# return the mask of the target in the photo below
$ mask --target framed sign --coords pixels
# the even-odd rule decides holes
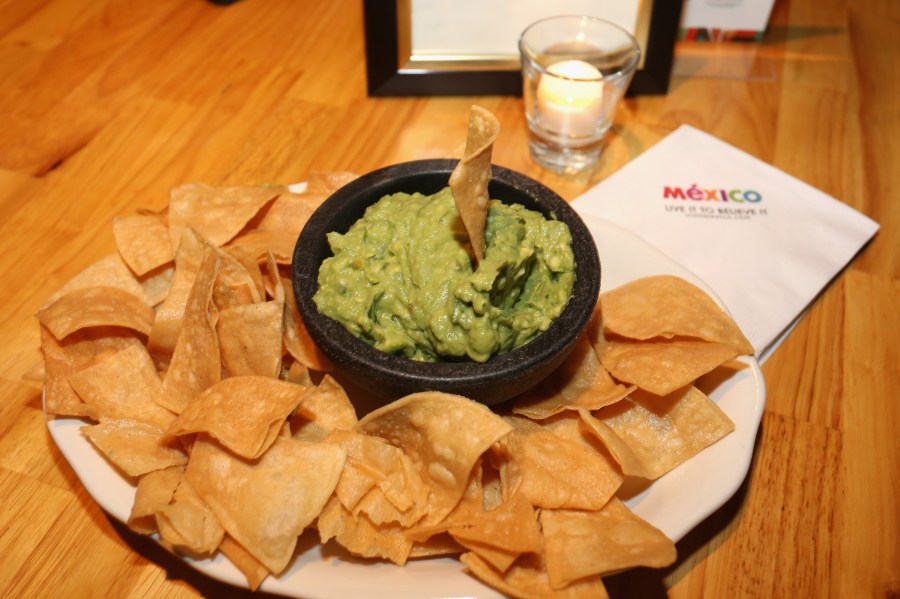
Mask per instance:
[[[642,50],[641,62],[628,90],[629,96],[667,93],[683,0],[453,0],[363,0],[368,94],[374,96],[454,95],[520,95],[522,91],[517,42],[519,34],[532,22],[555,14],[583,14],[607,19],[623,27],[635,36]]]

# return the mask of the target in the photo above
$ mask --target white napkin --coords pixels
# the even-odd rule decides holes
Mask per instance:
[[[573,202],[576,211],[599,217],[629,229],[704,280],[723,302],[754,347],[758,358],[764,360],[800,319],[811,302],[878,230],[878,223],[807,184],[693,127],[684,125]]]

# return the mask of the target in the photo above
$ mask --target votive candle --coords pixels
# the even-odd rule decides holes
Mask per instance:
[[[550,65],[540,79],[537,92],[538,109],[542,126],[549,131],[560,135],[572,137],[588,137],[595,134],[601,117],[603,93],[602,75],[598,69],[589,63],[579,59],[571,59],[557,62]]]

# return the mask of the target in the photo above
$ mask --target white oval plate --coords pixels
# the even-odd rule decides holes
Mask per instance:
[[[658,480],[638,494],[625,500],[631,509],[677,541],[730,498],[746,478],[765,401],[764,380],[756,358],[744,357],[739,360],[739,368],[697,383],[735,423],[735,431]],[[304,543],[304,535],[292,565],[280,576],[266,578],[260,590],[296,597],[319,599],[354,596],[397,599],[419,599],[431,597],[499,598],[503,597],[464,572],[464,567],[458,560],[450,558],[414,560],[401,568],[391,564],[348,561],[323,553],[318,543]],[[105,511],[123,523],[128,520],[136,488],[116,472],[113,468],[79,432],[85,423],[78,419],[47,419],[50,435],[89,493]],[[671,274],[680,276],[711,292],[707,286],[694,275],[632,233],[604,220],[586,216],[585,220],[596,241],[602,265],[602,289],[611,289],[634,279],[655,274]],[[228,560],[219,555],[212,559],[199,560],[180,558],[209,577],[246,588],[245,576]]]

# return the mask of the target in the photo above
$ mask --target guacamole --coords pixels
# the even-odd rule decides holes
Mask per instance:
[[[314,297],[319,312],[342,323],[351,333],[381,350],[421,361],[468,359],[481,362],[525,344],[544,331],[564,309],[570,297],[575,277],[575,266],[568,226],[517,204],[507,205],[491,199],[485,233],[487,249],[484,258],[473,273],[474,259],[449,186],[434,195],[396,193],[380,199],[344,234],[328,233],[328,240],[334,255],[323,262],[318,275],[319,288]]]

